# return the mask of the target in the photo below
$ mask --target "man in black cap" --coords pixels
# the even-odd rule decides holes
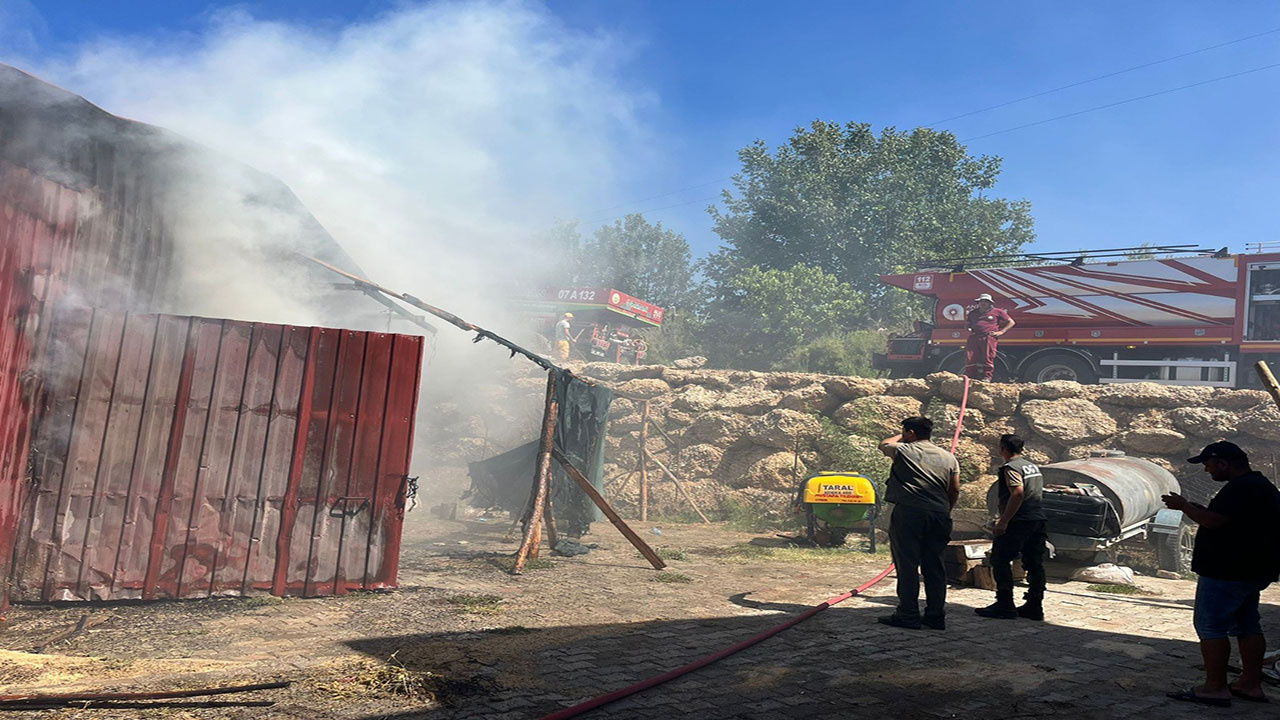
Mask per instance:
[[[1043,600],[1046,588],[1045,561],[1047,536],[1046,532],[1047,518],[1043,508],[1043,474],[1037,465],[1022,456],[1026,442],[1016,434],[1005,434],[1000,437],[998,452],[1005,462],[998,470],[997,487],[1000,514],[993,527],[994,540],[992,552],[993,573],[996,584],[996,603],[974,611],[980,616],[999,619],[1014,619],[1019,617],[1043,621]],[[1025,605],[1015,606],[1012,561],[1021,555],[1029,584]]]
[[[1168,695],[1174,699],[1215,706],[1230,706],[1233,697],[1252,702],[1267,702],[1261,687],[1261,668],[1266,646],[1259,615],[1260,591],[1280,576],[1280,492],[1272,482],[1250,467],[1247,454],[1234,443],[1222,441],[1210,444],[1187,462],[1203,465],[1214,481],[1225,483],[1206,508],[1174,493],[1161,497],[1165,504],[1199,525],[1191,569],[1199,575],[1195,601],[1194,620],[1206,671],[1205,684]],[[1243,671],[1236,683],[1227,683],[1227,668],[1230,655],[1230,637],[1237,637]]]

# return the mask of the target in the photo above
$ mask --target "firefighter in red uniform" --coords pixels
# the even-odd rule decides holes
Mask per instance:
[[[998,343],[997,339],[1016,324],[1006,311],[995,307],[991,295],[984,293],[975,298],[975,305],[969,307],[966,312],[968,327],[971,333],[966,344],[966,361],[965,374],[974,379],[990,381],[993,375]]]

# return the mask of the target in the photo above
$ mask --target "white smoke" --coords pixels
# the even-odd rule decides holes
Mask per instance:
[[[354,25],[321,28],[258,20],[240,9],[213,13],[203,31],[170,36],[106,37],[57,57],[0,46],[0,58],[87,98],[112,113],[166,128],[284,181],[371,278],[503,333],[518,331],[520,322],[501,311],[509,304],[497,280],[525,276],[555,282],[556,259],[534,243],[556,220],[607,205],[616,183],[645,172],[653,150],[639,117],[652,98],[623,85],[618,68],[629,51],[624,40],[572,30],[537,2],[414,3]],[[312,323],[376,329],[377,306],[352,292],[350,304],[375,319],[363,323],[352,317],[317,317],[289,297],[289,277],[269,267],[253,267],[256,258],[287,246],[293,219],[271,212],[249,213],[251,189],[200,188],[201,178],[237,176],[236,169],[201,167],[171,190],[190,203],[175,225],[186,300],[178,312],[279,322]],[[439,344],[424,375],[424,389],[438,402],[454,390],[461,401],[500,409],[476,453],[494,452],[526,438],[541,407],[513,408],[493,382],[505,385],[531,365],[488,343],[473,347],[464,333],[436,320]],[[428,411],[426,432],[449,433],[450,414]],[[392,330],[414,332],[414,327],[397,323]],[[419,451],[416,463],[432,461]]]
[[[203,32],[173,37],[117,37],[98,40],[63,58],[17,58],[17,63],[119,115],[168,128],[283,180],[370,276],[479,321],[503,324],[488,279],[539,269],[544,260],[530,241],[554,219],[599,206],[624,164],[632,171],[645,138],[637,116],[648,97],[621,86],[616,67],[627,46],[615,38],[584,34],[568,28],[540,5],[527,2],[438,3],[405,6],[369,21],[324,29],[257,20],[240,9],[215,13]],[[242,222],[228,222],[225,230],[243,237]],[[216,204],[207,214],[226,216]]]

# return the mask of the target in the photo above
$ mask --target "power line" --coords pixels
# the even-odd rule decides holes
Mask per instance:
[[[1179,91],[1270,69],[1280,67],[1280,63],[1275,63],[1176,87],[1085,109],[1048,118],[981,135],[964,138],[959,142],[969,142],[1015,131],[1097,111],[1172,93]]]
[[[1131,72],[1239,43],[1280,32],[1280,28],[1274,28],[1262,32],[1176,55],[1123,69],[1068,84],[1015,99],[927,123],[927,127],[967,117],[1022,102]]]
[[[930,123],[926,127],[996,109],[1123,74],[1280,32],[1280,28],[1274,28],[1262,32],[1127,68],[983,108],[964,113]],[[1069,113],[981,135],[964,138],[959,142],[970,142],[1108,108],[1130,103],[1276,67],[1278,65],[1268,65],[1236,73]],[[731,176],[624,203],[601,209],[605,212],[614,208],[632,206],[648,201],[731,180]],[[716,199],[717,195],[687,202],[635,211],[627,214],[644,214]],[[618,220],[624,216],[609,216],[606,220]],[[583,224],[592,224],[601,220],[585,220]]]

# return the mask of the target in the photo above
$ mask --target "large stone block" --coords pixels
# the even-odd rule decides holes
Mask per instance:
[[[1216,408],[1181,408],[1170,411],[1169,417],[1177,428],[1198,437],[1215,439],[1231,436],[1237,434],[1238,420],[1236,413]]]
[[[1261,390],[1245,389],[1237,390],[1233,389],[1221,388],[1216,390],[1212,401],[1209,405],[1225,410],[1248,410],[1260,404],[1274,402],[1267,392]]]
[[[658,378],[635,378],[622,383],[616,390],[623,395],[646,399],[651,399],[668,393],[672,390],[666,382]]]
[[[822,384],[813,383],[808,385],[784,392],[778,402],[780,408],[802,412],[813,412],[828,415],[843,402],[840,398],[827,390]]]
[[[760,458],[749,466],[739,481],[739,487],[748,487],[783,492],[794,492],[801,478],[807,476],[807,470],[803,462],[800,462],[793,452],[779,451]]]
[[[828,376],[822,381],[825,388],[844,401],[884,393],[888,386],[888,380],[878,379],[842,376]]]
[[[1023,400],[1038,399],[1045,399],[1049,400],[1081,397],[1084,393],[1084,388],[1078,383],[1072,381],[1056,380],[1044,383],[1028,383],[1021,386],[1021,392]]]
[[[703,413],[718,407],[720,402],[721,394],[699,385],[687,385],[675,391],[672,395],[672,406],[679,410],[692,413]]]
[[[685,440],[695,444],[702,443],[723,447],[731,445],[741,439],[749,420],[744,417],[720,411],[713,411],[699,415],[687,429],[684,436]]]
[[[1182,433],[1171,429],[1155,427],[1143,427],[1139,426],[1120,434],[1118,440],[1124,448],[1146,454],[1164,455],[1178,453],[1188,448],[1188,437]]]
[[[925,398],[933,392],[932,386],[925,380],[921,378],[899,378],[891,381],[886,390],[886,394],[892,395],[916,397],[917,398]]]
[[[984,474],[977,477],[970,482],[962,483],[960,490],[960,497],[956,506],[963,508],[986,510],[987,506],[986,498],[990,488],[997,480],[997,476]]]
[[[1097,391],[1096,399],[1098,403],[1125,407],[1148,408],[1172,408],[1206,406],[1211,404],[1216,392],[1215,388],[1194,386],[1175,386],[1163,385],[1151,382],[1111,384],[1104,387]]]
[[[968,406],[998,415],[1011,415],[1016,410],[1021,397],[1021,389],[1019,385],[1013,384],[974,381],[970,383]],[[959,403],[964,395],[964,378],[947,373],[938,379],[938,394],[942,397]]]
[[[813,416],[792,410],[782,409],[775,409],[752,421],[745,431],[745,437],[757,445],[785,450],[792,450],[802,444],[809,444],[821,431],[821,423]]]
[[[900,432],[902,419],[920,414],[922,405],[918,398],[903,396],[894,396],[872,395],[851,400],[838,408],[831,417],[836,423],[856,434],[880,438],[889,437]]]
[[[1268,397],[1268,401],[1257,405],[1241,414],[1239,421],[1238,429],[1242,434],[1272,442],[1280,442],[1280,411]]]
[[[781,393],[754,386],[746,386],[725,393],[718,400],[716,407],[721,410],[749,415],[757,415],[762,414],[776,407],[781,397]]]
[[[1059,444],[1069,446],[1109,437],[1117,431],[1116,422],[1094,403],[1077,397],[1059,400],[1031,400],[1022,404],[1022,413],[1033,430]]]
[[[682,479],[694,479],[715,477],[725,452],[720,448],[710,444],[697,444],[682,448],[672,463],[670,469]]]

